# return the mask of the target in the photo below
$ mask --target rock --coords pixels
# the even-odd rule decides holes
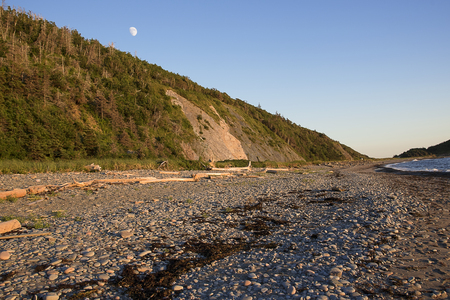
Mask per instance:
[[[292,295],[294,295],[296,293],[296,289],[295,287],[291,285],[291,287],[290,285],[287,289],[287,294]]]
[[[68,267],[68,268],[64,270],[64,274],[68,274],[73,272],[74,270],[75,272],[75,268],[73,267]]]
[[[58,300],[59,298],[58,294],[54,293],[49,293],[45,294],[42,298],[44,300]]]
[[[0,222],[0,234],[3,233],[9,232],[15,229],[17,229],[21,227],[21,225],[19,221],[15,219],[7,221],[3,222]]]
[[[142,273],[146,272],[150,272],[152,271],[152,267],[146,266],[140,266],[142,267],[138,267],[137,270]]]
[[[100,280],[107,281],[109,280],[110,276],[106,274],[100,274],[98,277]]]
[[[120,231],[119,233],[122,238],[128,238],[134,235],[130,230],[122,230],[124,231]]]
[[[148,254],[152,253],[152,251],[149,250],[141,252],[141,253],[137,256],[142,257]]]
[[[342,270],[339,268],[335,267],[331,269],[330,272],[330,276],[341,277],[342,275]]]
[[[173,290],[175,291],[179,291],[183,290],[183,286],[178,285],[174,285],[176,286],[173,286]]]
[[[255,273],[251,273],[247,276],[251,279],[255,279],[259,277],[255,274]]]
[[[58,274],[51,274],[48,279],[52,281],[57,279],[58,278]]]
[[[82,252],[82,255],[86,257],[93,257],[95,254],[95,252],[91,251],[86,251]]]
[[[56,265],[60,264],[62,261],[61,259],[55,259],[51,261],[50,264],[51,265],[53,266]]]
[[[244,282],[244,286],[248,286],[251,285],[251,281],[249,280],[245,280]]]
[[[0,260],[8,260],[10,258],[11,254],[7,251],[3,251],[1,252],[0,253]]]

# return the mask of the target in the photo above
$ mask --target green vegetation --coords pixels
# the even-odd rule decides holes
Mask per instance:
[[[53,216],[56,218],[62,218],[66,217],[66,212],[64,211],[55,211],[54,213],[53,211]]]
[[[399,155],[393,156],[396,157],[404,158],[413,157],[419,157],[437,155],[450,155],[450,140],[444,142],[434,146],[431,146],[427,148],[413,148],[406,151]]]
[[[9,202],[13,203],[17,202],[18,198],[14,197],[15,196],[8,195],[5,200]]]
[[[277,149],[282,145],[289,145],[295,152],[308,161],[344,160],[344,156],[333,141],[325,135],[299,126],[278,114],[274,115],[215,89],[204,88],[187,77],[169,72],[156,65],[114,48],[113,44],[104,46],[94,39],[86,40],[75,29],[59,28],[54,23],[40,18],[32,12],[0,7],[0,105],[0,173],[80,171],[95,158],[95,163],[111,170],[157,168],[157,159],[172,160],[177,162],[168,168],[179,169],[202,168],[201,161],[191,162],[181,159],[183,155],[182,142],[189,143],[196,138],[192,127],[179,106],[173,105],[166,91],[170,89],[192,102],[217,122],[221,117],[233,128],[237,112],[248,124],[243,128],[253,142],[268,140],[271,146]],[[212,125],[199,114],[196,119],[202,122],[202,130],[209,130]],[[354,158],[366,157],[345,146],[341,145]]]
[[[30,215],[27,217],[23,217],[11,215],[1,217],[1,222],[17,219],[22,225],[23,226],[28,228],[41,229],[50,227],[50,224],[40,217],[38,217],[34,215]]]

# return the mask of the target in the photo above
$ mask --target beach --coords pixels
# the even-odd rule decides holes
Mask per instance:
[[[0,175],[0,189],[25,188],[37,185],[54,185],[62,188],[41,195],[31,195],[12,201],[1,201],[0,217],[21,219],[22,228],[0,236],[43,234],[36,236],[0,239],[0,294],[2,299],[190,299],[446,299],[450,290],[450,182],[448,177],[407,175],[381,171],[382,162],[358,161],[305,166],[301,168],[268,173],[261,169],[224,176],[205,176],[194,182],[106,183],[101,181],[82,187],[63,188],[68,183],[110,179],[157,178],[188,178],[208,171],[182,171],[178,174],[154,170],[106,171],[94,173],[58,173],[14,175]]]

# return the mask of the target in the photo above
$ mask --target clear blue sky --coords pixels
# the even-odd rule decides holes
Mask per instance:
[[[66,26],[79,31],[85,38],[98,40],[105,45],[113,42],[119,50],[135,54],[140,58],[172,72],[187,76],[202,86],[216,89],[273,113],[277,112],[301,126],[321,132],[336,140],[372,157],[390,157],[414,147],[426,147],[450,140],[450,0],[379,0],[375,1],[345,0],[284,1],[244,0],[188,0],[147,0],[109,1],[93,0],[62,1],[50,0],[6,0],[6,5],[23,8],[38,14],[61,27]],[[128,31],[132,25],[139,31],[134,38]]]

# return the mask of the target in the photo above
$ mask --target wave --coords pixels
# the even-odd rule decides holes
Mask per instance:
[[[388,168],[400,171],[413,172],[450,172],[450,156],[445,158],[431,159],[425,159],[421,160],[415,159],[411,161],[391,164],[386,165],[385,167]]]

